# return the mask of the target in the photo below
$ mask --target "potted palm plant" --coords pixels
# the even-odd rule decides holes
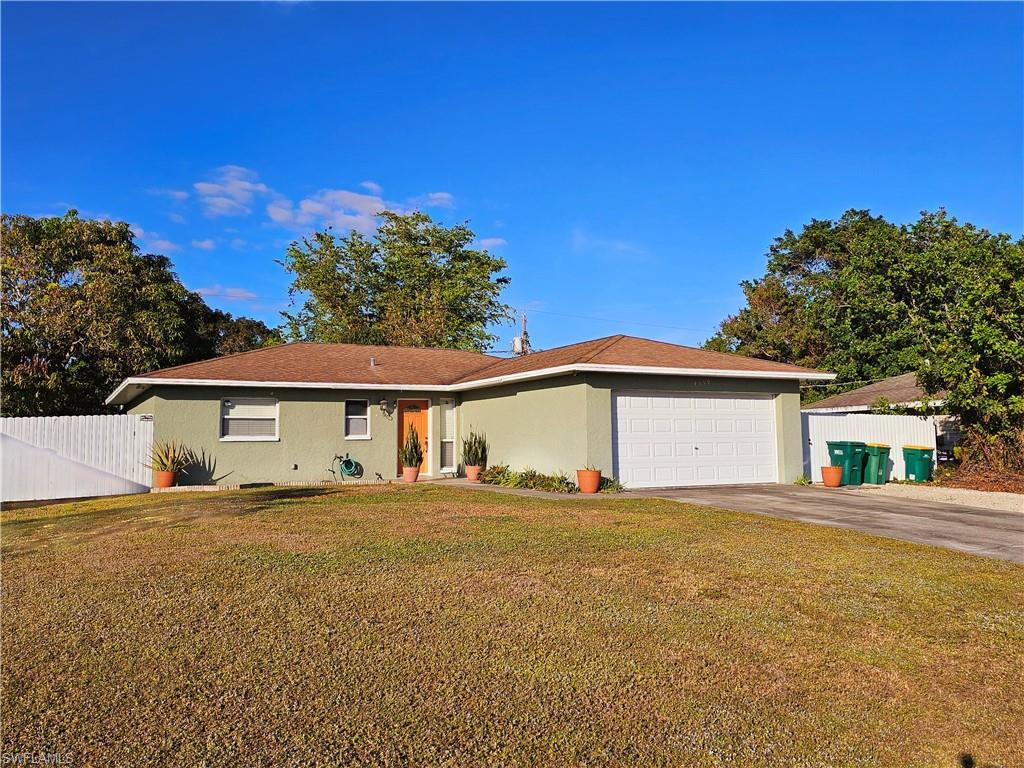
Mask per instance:
[[[403,482],[412,483],[417,481],[423,457],[423,453],[415,426],[410,425],[405,441],[399,453],[399,457],[403,468]]]
[[[488,455],[488,445],[485,435],[471,431],[463,444],[463,459],[467,480],[476,483],[480,482],[480,474],[486,467]]]
[[[156,442],[150,450],[149,463],[144,465],[153,470],[153,488],[159,488],[174,487],[178,474],[192,462],[192,453],[185,445],[172,442]]]
[[[597,493],[600,487],[601,477],[601,471],[591,465],[587,465],[584,469],[577,469],[577,481],[581,494],[592,494]]]

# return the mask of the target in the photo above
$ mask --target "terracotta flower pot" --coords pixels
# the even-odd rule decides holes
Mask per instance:
[[[467,465],[465,468],[466,477],[469,482],[477,483],[481,482],[480,477],[483,467],[476,465]]]
[[[577,479],[580,492],[584,494],[593,494],[598,492],[600,486],[601,474],[601,470],[589,470],[581,469],[577,471]]]
[[[403,482],[410,483],[416,483],[420,471],[418,467],[403,467]]]
[[[842,486],[842,467],[836,466],[828,466],[821,469],[822,477],[825,486],[833,488]]]
[[[173,471],[160,471],[154,470],[153,477],[153,488],[167,488],[175,486],[177,473]]]

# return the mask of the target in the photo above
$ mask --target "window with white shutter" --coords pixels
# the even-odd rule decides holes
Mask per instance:
[[[278,439],[278,401],[273,398],[224,398],[221,402],[221,439],[227,441],[272,441]]]

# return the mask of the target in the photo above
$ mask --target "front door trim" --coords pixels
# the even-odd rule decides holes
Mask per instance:
[[[433,404],[429,398],[417,397],[415,398],[398,398],[396,412],[398,416],[397,425],[396,463],[397,467],[396,477],[401,477],[402,473],[401,461],[398,457],[398,452],[401,448],[404,439],[403,430],[403,403],[409,403],[426,404],[426,414],[427,427],[425,463],[426,470],[420,472],[421,476],[432,477],[433,429]]]

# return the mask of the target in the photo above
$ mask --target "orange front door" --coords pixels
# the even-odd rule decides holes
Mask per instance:
[[[429,474],[428,437],[428,419],[430,403],[425,400],[404,400],[399,402],[398,409],[398,444],[399,450],[404,443],[410,427],[414,427],[418,435],[423,457],[420,467],[421,473]],[[398,474],[401,474],[402,466],[398,459]]]

